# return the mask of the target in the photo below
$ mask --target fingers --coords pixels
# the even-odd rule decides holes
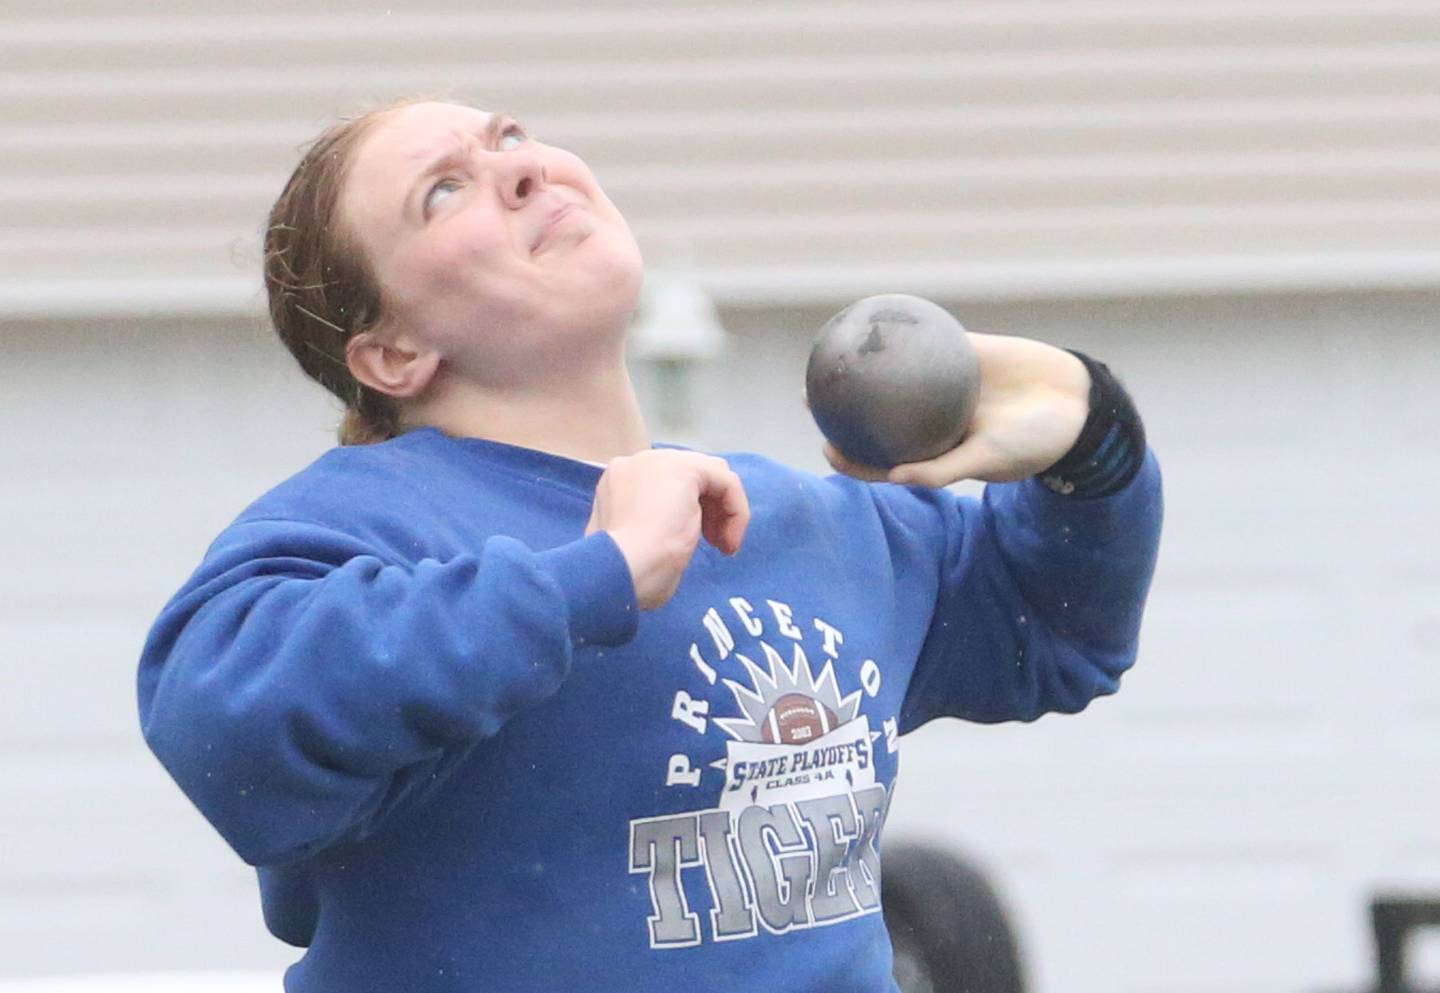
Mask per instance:
[[[700,473],[700,493],[702,533],[711,544],[726,554],[735,555],[740,548],[750,519],[750,508],[742,481],[723,458],[695,453],[684,453]]]
[[[897,465],[888,470],[859,463],[850,459],[828,442],[824,442],[822,450],[827,460],[837,472],[870,482],[887,482],[904,485],[921,485],[937,488],[965,479],[991,479],[997,472],[997,458],[992,445],[984,437],[972,435],[969,439],[949,452],[930,460]]]
[[[723,497],[712,496],[701,497],[701,522],[702,532],[709,543],[727,555],[734,555],[739,551],[748,522],[748,511],[737,512],[724,506]]]
[[[672,598],[691,562],[702,535],[723,552],[733,555],[739,550],[750,520],[750,508],[742,481],[724,459],[696,452],[655,449],[611,459],[597,483],[587,535],[601,529],[609,533],[624,557],[635,588],[636,601],[644,611],[658,609]]]
[[[937,488],[965,479],[991,479],[996,471],[996,455],[987,439],[983,435],[973,434],[957,447],[931,460],[897,465],[890,470],[887,478],[890,482],[905,485],[921,485]]]
[[[860,479],[873,482],[882,482],[888,479],[886,470],[852,461],[826,440],[823,444],[822,450],[827,460],[836,471]]]
[[[726,554],[733,555],[739,551],[750,519],[750,509],[740,479],[736,476],[732,485],[727,483],[721,491],[701,494],[702,533],[712,545]]]

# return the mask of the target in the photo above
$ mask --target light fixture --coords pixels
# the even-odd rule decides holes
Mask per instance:
[[[653,274],[648,276],[641,298],[638,317],[630,335],[632,354],[651,368],[658,416],[664,428],[671,432],[691,429],[693,404],[691,372],[699,364],[713,360],[727,347],[727,336],[713,301],[695,279],[673,274]]]

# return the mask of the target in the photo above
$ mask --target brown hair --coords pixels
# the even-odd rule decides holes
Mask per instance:
[[[400,435],[400,412],[393,399],[357,381],[346,364],[346,344],[354,334],[375,327],[383,313],[379,284],[352,232],[343,223],[338,209],[352,154],[379,116],[416,101],[408,98],[338,121],[311,142],[271,210],[264,238],[264,276],[269,302],[269,315],[277,333],[307,375],[336,395],[347,407],[337,433],[340,445],[371,444]]]

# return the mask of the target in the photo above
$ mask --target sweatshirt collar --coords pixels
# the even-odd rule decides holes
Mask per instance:
[[[580,489],[592,492],[605,469],[603,464],[568,457],[535,449],[489,439],[461,436],[451,436],[432,426],[422,426],[411,430],[391,441],[424,446],[452,445],[476,455]],[[683,446],[665,443],[652,443],[652,449],[670,448],[686,450]]]

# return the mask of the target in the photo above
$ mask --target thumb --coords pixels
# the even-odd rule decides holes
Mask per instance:
[[[701,510],[702,532],[711,545],[729,555],[737,553],[743,541],[751,515],[748,499],[741,478],[722,461],[716,459],[719,468],[714,468],[704,477],[699,501]]]

